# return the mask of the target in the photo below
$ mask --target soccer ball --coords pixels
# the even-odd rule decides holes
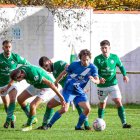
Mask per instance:
[[[94,130],[98,131],[102,131],[106,128],[106,124],[104,120],[100,118],[98,118],[93,122],[93,126]]]

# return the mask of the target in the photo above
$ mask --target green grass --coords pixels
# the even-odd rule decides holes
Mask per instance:
[[[125,108],[126,108],[127,120],[133,127],[130,129],[122,129],[122,127],[119,119],[117,115],[117,111],[115,107],[113,106],[108,106],[106,109],[104,121],[105,120],[107,126],[105,130],[101,132],[91,131],[75,131],[74,128],[77,122],[78,118],[77,111],[72,111],[71,107],[69,111],[69,112],[63,115],[63,117],[50,129],[46,131],[40,130],[34,130],[27,132],[22,132],[21,129],[22,124],[26,122],[26,117],[18,105],[17,105],[15,113],[16,117],[17,115],[16,128],[14,129],[5,129],[3,128],[3,124],[5,120],[5,116],[6,116],[2,105],[0,105],[0,140],[17,140],[15,139],[22,140],[140,140],[140,105],[135,105],[131,104],[133,105],[126,105]],[[36,128],[41,125],[43,114],[45,110],[45,106],[43,104],[37,111],[37,115],[39,122],[33,127]],[[89,121],[91,125],[93,121],[97,118],[97,107],[93,106],[89,117]]]

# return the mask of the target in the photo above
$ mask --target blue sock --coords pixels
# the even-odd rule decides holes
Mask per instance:
[[[53,116],[49,123],[51,126],[61,117],[61,114],[57,111]]]
[[[81,128],[81,127],[87,118],[83,113],[80,115],[76,128],[77,126],[77,128]]]

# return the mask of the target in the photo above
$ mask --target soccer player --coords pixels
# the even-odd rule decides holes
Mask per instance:
[[[41,68],[36,66],[29,65],[27,66],[21,66],[17,69],[13,71],[12,71],[10,75],[12,80],[17,81],[21,81],[24,79],[31,85],[25,89],[18,97],[18,102],[21,106],[26,114],[28,118],[27,125],[26,124],[22,130],[23,131],[28,131],[32,130],[32,124],[36,114],[36,109],[41,102],[49,100],[51,96],[55,96],[54,95],[53,93],[55,92],[59,98],[62,105],[62,109],[65,105],[65,102],[63,97],[59,92],[56,87],[53,83],[53,81],[50,76],[46,73],[46,71]],[[30,98],[30,97],[34,96],[37,95],[35,99],[30,103],[30,113],[28,109],[27,107],[26,109],[26,99]]]
[[[59,61],[54,62],[54,63],[48,58],[44,56],[40,58],[39,61],[39,65],[47,71],[49,72],[53,72],[52,73],[55,79],[56,78],[61,74],[61,72],[65,70],[68,65],[67,63],[61,60]],[[59,99],[58,101],[57,98],[52,98],[54,99],[50,100],[46,107],[46,111],[44,115],[42,126],[38,127],[38,129],[45,129],[46,124],[48,123],[51,118],[53,114],[53,107],[55,107],[59,105],[60,105]],[[84,124],[85,130],[91,130],[90,126],[89,125],[88,119],[86,120],[85,120]],[[66,75],[63,79],[62,78],[60,82],[59,80],[59,82],[63,89],[64,85],[64,84],[66,80]],[[79,116],[82,112],[82,109],[77,103],[76,108],[77,109]],[[62,89],[60,92],[62,93]]]
[[[86,49],[80,51],[79,56],[80,61],[71,63],[58,77],[55,82],[58,83],[64,75],[68,74],[67,75],[67,77],[64,88],[63,89],[63,96],[66,102],[66,104],[65,108],[62,108],[55,113],[48,124],[46,126],[46,131],[49,127],[50,129],[54,123],[62,116],[62,114],[68,111],[70,102],[73,101],[74,98],[76,98],[75,103],[79,105],[82,109],[83,107],[83,112],[80,114],[78,122],[75,128],[75,130],[84,130],[82,127],[82,126],[84,122],[87,118],[89,113],[90,113],[90,105],[87,98],[87,94],[85,93],[84,88],[87,83],[89,80],[90,78],[93,83],[97,84],[99,83],[98,72],[96,66],[94,66],[91,62],[90,64],[91,55],[90,51]]]
[[[4,128],[8,128],[10,123],[12,128],[16,127],[14,126],[15,116],[13,115],[15,108],[15,102],[17,94],[17,87],[18,89],[17,83],[14,83],[13,86],[12,85],[6,93],[5,90],[5,89],[10,81],[10,72],[15,69],[16,69],[19,64],[24,64],[22,65],[31,64],[28,61],[17,54],[11,52],[12,50],[12,46],[11,41],[6,40],[1,44],[3,45],[2,50],[3,48],[3,53],[0,54],[0,87],[1,93],[0,95],[4,104],[5,110],[6,114],[7,112],[6,122],[4,124]]]
[[[108,40],[104,40],[100,42],[101,50],[102,54],[98,55],[94,60],[94,64],[97,66],[100,80],[100,84],[97,85],[98,89],[98,97],[100,102],[99,105],[98,112],[98,116],[99,118],[103,118],[107,100],[109,94],[112,98],[112,99],[116,105],[118,110],[118,115],[120,118],[122,125],[123,128],[131,128],[131,125],[126,123],[126,117],[124,108],[122,104],[121,97],[122,99],[120,90],[118,86],[118,82],[116,78],[116,67],[120,67],[119,68],[123,76],[123,80],[127,83],[129,80],[127,76],[126,75],[126,71],[121,61],[117,55],[115,54],[110,53],[110,43]]]

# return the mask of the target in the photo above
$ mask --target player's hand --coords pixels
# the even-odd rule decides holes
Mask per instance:
[[[61,100],[60,98],[60,100],[62,107],[65,107],[66,105],[66,103],[63,97]]]
[[[129,78],[127,76],[123,76],[123,80],[126,84],[127,83],[129,82]]]
[[[98,79],[100,80],[100,84],[104,84],[106,80],[103,78]]]
[[[89,88],[85,89],[84,88],[84,92],[87,94],[90,90]]]

